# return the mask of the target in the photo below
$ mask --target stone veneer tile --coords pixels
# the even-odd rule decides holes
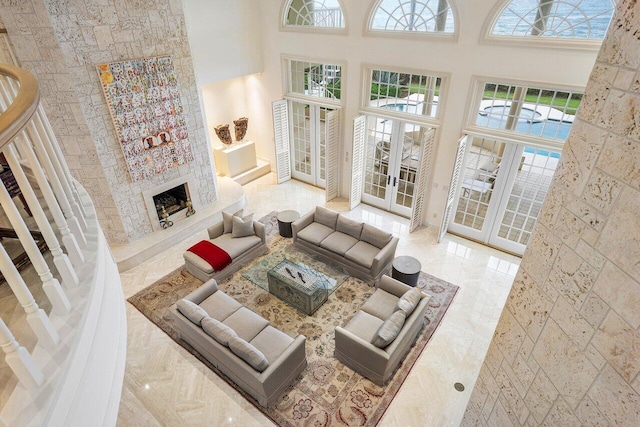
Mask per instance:
[[[553,427],[561,426],[564,427],[572,427],[570,426],[580,427],[581,423],[576,417],[567,403],[560,396],[555,402],[553,406],[542,425],[542,426]]]
[[[614,312],[611,310],[595,334],[593,341],[593,345],[627,382],[631,382],[640,371],[640,332],[630,326],[625,322]]]
[[[636,1],[623,3],[618,8],[609,26],[609,31],[606,36],[601,47],[598,59],[600,61],[605,61],[613,65],[619,65],[630,68],[638,68],[640,65],[640,57],[637,53],[640,49],[640,41],[637,37],[638,25],[637,27],[638,18],[636,11]]]
[[[590,265],[596,269],[601,269],[604,264],[606,259],[603,254],[599,253],[593,246],[581,238],[575,248],[576,253],[582,258]]]
[[[528,407],[538,424],[542,423],[559,394],[549,379],[543,371],[539,370],[535,377],[533,382],[525,398]]]
[[[599,326],[609,310],[609,306],[593,291],[588,294],[588,295],[580,311],[580,312],[589,323],[589,324],[595,328]]]
[[[542,291],[538,285],[529,275],[526,271],[520,270],[515,279],[510,293],[507,299],[506,307],[511,313],[518,323],[526,332],[528,336],[531,340],[535,341],[539,335],[549,315],[553,306],[553,301]],[[514,359],[508,359],[511,364]]]
[[[587,298],[588,293],[591,289],[597,275],[597,271],[589,265],[572,250],[565,245],[560,250],[546,286],[552,286],[572,304],[576,310],[580,310]]]
[[[520,271],[525,270],[536,283],[545,283],[551,270],[556,257],[562,244],[561,240],[554,235],[555,234],[538,222],[536,225],[535,231],[528,245],[520,266]],[[556,295],[552,292],[548,296],[555,300]]]
[[[571,407],[576,407],[585,394],[596,377],[598,372],[589,360],[569,338],[553,319],[549,319],[540,337],[537,342],[533,352],[534,357],[556,388]]]
[[[589,82],[589,90],[585,92],[580,105],[580,112],[579,117],[584,121],[590,123],[596,123],[599,115],[609,96],[611,82],[598,82],[592,78]]]
[[[637,307],[640,307],[640,284],[622,271],[611,262],[607,262],[602,270],[595,283],[593,291],[632,327],[636,329],[640,327],[640,312]]]
[[[635,70],[625,69],[618,69],[617,74],[613,83],[613,87],[617,89],[627,90],[631,89],[632,85],[634,85],[635,75]]]
[[[621,426],[636,427],[637,422],[640,418],[640,395],[626,383],[622,377],[608,364],[603,369],[589,391],[588,396],[598,409],[602,415],[606,417],[610,424]]]
[[[618,180],[596,169],[591,175],[582,195],[582,200],[597,209],[604,214],[608,214],[611,210],[615,201],[623,188],[623,184]]]
[[[587,347],[584,354],[588,357],[591,362],[598,370],[602,370],[602,369],[607,362],[594,346],[590,343]]]
[[[549,228],[562,240],[564,244],[572,248],[576,247],[582,235],[587,228],[587,224],[581,220],[574,214],[563,207],[560,211],[557,222]]]
[[[485,357],[484,366],[486,366],[490,372],[491,375],[496,376],[504,357],[502,353],[493,339]]]
[[[563,297],[559,297],[556,301],[552,311],[551,312],[551,316],[573,342],[582,350],[584,350],[591,339],[594,332],[594,330],[583,316],[575,310],[573,306],[566,301]]]
[[[640,142],[620,136],[611,134],[607,139],[597,163],[597,167],[608,174],[638,189],[640,188]]]
[[[495,406],[487,422],[489,426],[513,427],[515,424],[511,420],[509,414],[499,400]]]
[[[638,214],[640,211],[640,192],[629,187],[625,187],[620,202],[616,204],[609,218],[596,247],[602,253],[608,254],[608,258],[626,273],[630,275],[635,281],[640,281],[640,237],[640,228],[638,225]]]
[[[575,414],[581,422],[582,426],[589,427],[605,427],[609,426],[609,423],[605,417],[603,416],[589,397],[585,397],[576,410]]]
[[[529,411],[523,399],[520,395],[515,386],[505,371],[501,370],[497,375],[496,380],[500,388],[500,394],[498,398],[498,403],[501,403],[507,414],[513,423],[517,425],[524,423],[530,412]]]
[[[513,363],[518,352],[525,338],[526,334],[524,330],[513,316],[509,310],[503,310],[498,326],[494,334],[493,342],[500,351],[509,364]]]
[[[537,220],[537,224],[541,224],[548,228],[552,227],[556,222],[562,207],[565,205],[568,198],[568,194],[566,190],[560,186],[552,182],[544,201],[544,207],[539,214]]]
[[[482,408],[482,416],[485,421],[489,419],[497,401],[500,393],[500,388],[493,375],[483,375],[481,374],[484,381],[484,385],[487,392],[487,397]]]
[[[594,229],[600,231],[604,226],[605,222],[605,218],[602,214],[592,207],[588,205],[582,201],[576,198],[572,200],[567,201],[566,206],[567,209]]]
[[[640,136],[640,130],[636,125],[640,119],[640,101],[636,94],[611,89],[599,119],[598,124],[620,135],[625,135],[637,140]]]

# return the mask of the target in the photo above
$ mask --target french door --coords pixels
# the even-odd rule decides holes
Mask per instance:
[[[290,101],[290,120],[292,177],[318,187],[325,188],[327,175],[327,136],[330,132],[327,116],[334,110],[323,106],[294,101]]]
[[[551,149],[542,149],[525,144],[469,135],[467,139],[464,161],[458,177],[456,199],[448,227],[448,231],[518,254],[522,254],[528,242],[557,166],[560,153]]]
[[[429,128],[395,119],[390,119],[374,116],[366,116],[366,138],[364,152],[364,169],[362,195],[363,202],[407,217],[411,217],[418,175],[422,164],[420,158],[422,151],[422,143],[426,134],[433,131]]]

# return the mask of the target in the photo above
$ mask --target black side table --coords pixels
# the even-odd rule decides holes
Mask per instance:
[[[392,278],[402,282],[410,286],[415,287],[418,281],[421,269],[421,263],[413,257],[409,256],[400,256],[395,258],[392,264]]]
[[[300,214],[296,211],[290,210],[286,210],[278,213],[277,217],[279,232],[282,237],[292,238],[292,230],[291,223],[300,218]]]

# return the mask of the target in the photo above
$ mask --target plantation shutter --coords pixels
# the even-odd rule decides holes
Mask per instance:
[[[291,179],[291,168],[289,142],[289,129],[288,102],[285,100],[277,100],[272,103],[273,118],[274,136],[276,155],[277,183],[281,183]]]
[[[447,231],[451,213],[457,191],[460,174],[462,169],[468,138],[467,134],[459,140],[458,145],[453,172],[442,220],[440,231],[439,230],[438,242],[441,242]]]
[[[350,196],[350,210],[355,208],[361,201],[362,195],[364,164],[364,152],[366,140],[366,118],[363,114],[354,118],[352,157],[352,174]]]
[[[340,130],[340,110],[336,110],[331,111],[326,115],[325,126],[326,133],[325,134],[325,157],[326,179],[325,185],[326,193],[326,202],[338,197],[340,184],[339,177],[339,152]]]
[[[435,129],[431,128],[423,131],[421,143],[421,151],[418,169],[418,174],[413,199],[413,204],[411,216],[410,232],[413,232],[417,227],[421,225],[424,211],[424,201],[426,196],[427,184],[428,179],[431,174],[431,170],[435,141]]]

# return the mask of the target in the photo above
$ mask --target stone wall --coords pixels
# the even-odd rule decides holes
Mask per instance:
[[[640,190],[640,41],[640,7],[635,0],[621,0],[591,76],[578,115],[564,149],[560,165],[498,325],[468,406],[463,425],[503,426],[514,425],[636,425],[640,419]]]
[[[89,192],[96,206],[102,227],[111,243],[122,243],[134,240],[153,231],[141,192],[178,177],[193,173],[197,187],[190,189],[194,204],[202,206],[212,203],[216,197],[210,150],[206,138],[186,32],[182,4],[179,0],[126,1],[122,0],[28,0],[17,2],[1,2],[0,18],[4,22],[20,64],[34,73],[40,82],[45,108],[73,174]],[[131,181],[95,68],[96,64],[170,54],[173,58],[189,133],[189,140],[195,157],[194,161],[147,180],[136,182]]]

